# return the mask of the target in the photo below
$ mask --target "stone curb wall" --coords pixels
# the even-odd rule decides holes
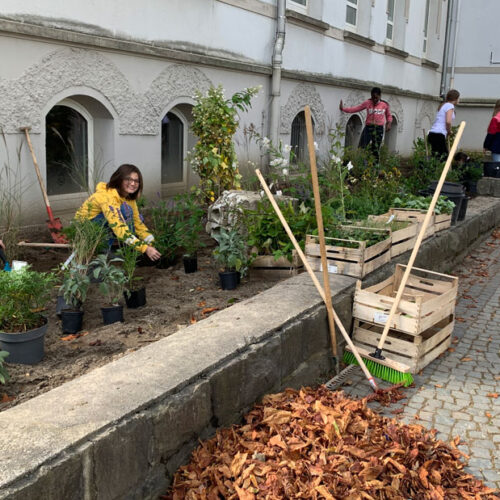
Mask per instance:
[[[22,500],[41,499],[153,499],[165,491],[176,468],[186,461],[199,440],[213,435],[217,427],[240,422],[242,416],[264,394],[324,380],[333,367],[325,309],[309,277],[303,274],[289,279],[258,295],[218,313],[209,318],[0,414],[0,451],[0,499]],[[500,201],[490,198],[471,201],[468,219],[424,242],[417,261],[417,266],[446,272],[495,227],[500,226]],[[334,307],[348,330],[351,322],[351,309],[355,278],[333,275],[331,283]],[[392,262],[366,278],[364,283],[374,283],[390,275],[395,267]],[[408,259],[408,254],[394,260],[405,263]],[[339,339],[340,353],[343,341]]]

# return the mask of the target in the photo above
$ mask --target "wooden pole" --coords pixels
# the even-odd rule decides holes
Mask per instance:
[[[323,278],[323,286],[325,294],[325,303],[327,311],[329,328],[333,354],[336,364],[336,372],[339,373],[339,366],[338,353],[332,302],[331,297],[330,280],[328,268],[328,263],[326,255],[326,247],[320,195],[316,159],[310,107],[305,105],[305,116],[310,165],[314,198],[320,248]]]
[[[286,232],[299,255],[318,292],[326,305],[326,299],[325,294],[317,278],[288,224],[274,198],[274,197],[269,188],[259,169],[256,169],[256,174],[266,194]],[[334,319],[346,342],[356,358],[360,366],[374,391],[377,391],[378,388],[374,379],[371,375],[349,336],[334,309],[332,308]]]

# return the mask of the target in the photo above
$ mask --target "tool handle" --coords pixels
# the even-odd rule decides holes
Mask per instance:
[[[395,298],[390,311],[389,316],[384,326],[384,330],[377,346],[375,354],[379,356],[384,344],[390,328],[391,322],[395,314],[402,296],[409,276],[425,233],[439,196],[447,174],[466,125],[466,121],[462,121],[457,133],[452,147],[450,151],[436,188],[419,233],[414,247],[402,278]]]
[[[307,136],[310,164],[312,182],[319,239],[323,278],[323,283],[325,295],[325,303],[327,311],[328,320],[331,339],[333,356],[337,359],[337,346],[335,330],[335,325],[333,315],[333,308],[331,298],[330,280],[326,255],[326,247],[320,195],[315,150],[310,106],[305,106],[305,117]]]
[[[52,212],[50,206],[50,204],[45,188],[38,164],[34,151],[31,141],[29,133],[26,127],[24,130],[29,149],[31,154],[35,169],[38,180],[42,193],[47,210],[49,214],[49,219],[53,220]]]
[[[286,232],[299,255],[318,292],[326,305],[326,299],[325,294],[314,272],[310,266],[302,250],[274,198],[259,169],[257,168],[255,172],[265,192]],[[355,356],[360,366],[374,391],[377,391],[377,385],[367,368],[365,364],[351,340],[338,316],[333,308],[332,309],[334,319],[346,342]]]

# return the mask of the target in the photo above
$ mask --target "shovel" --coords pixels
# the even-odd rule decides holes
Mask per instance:
[[[41,189],[49,219],[47,223],[48,228],[55,243],[67,243],[67,240],[61,232],[63,227],[60,218],[54,218],[48,197],[46,192],[37,161],[30,138],[29,131],[30,127],[22,127],[20,130],[24,132],[32,158],[39,184]]]

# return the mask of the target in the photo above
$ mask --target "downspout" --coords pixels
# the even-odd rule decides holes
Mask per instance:
[[[451,28],[453,8],[454,0],[448,0],[446,20],[445,38],[443,56],[442,70],[442,74],[440,88],[440,94],[442,98],[445,95],[447,86],[448,68]]]
[[[281,88],[281,70],[283,59],[282,55],[285,41],[285,28],[286,20],[285,16],[286,0],[277,0],[277,27],[272,59],[272,77],[271,94],[270,117],[270,138],[276,147],[279,143],[280,100]]]
[[[459,20],[460,12],[460,7],[461,5],[460,0],[457,0],[457,4],[455,22],[455,33],[454,38],[453,57],[450,80],[450,88],[454,88],[454,82],[456,62],[457,45],[458,37]]]

